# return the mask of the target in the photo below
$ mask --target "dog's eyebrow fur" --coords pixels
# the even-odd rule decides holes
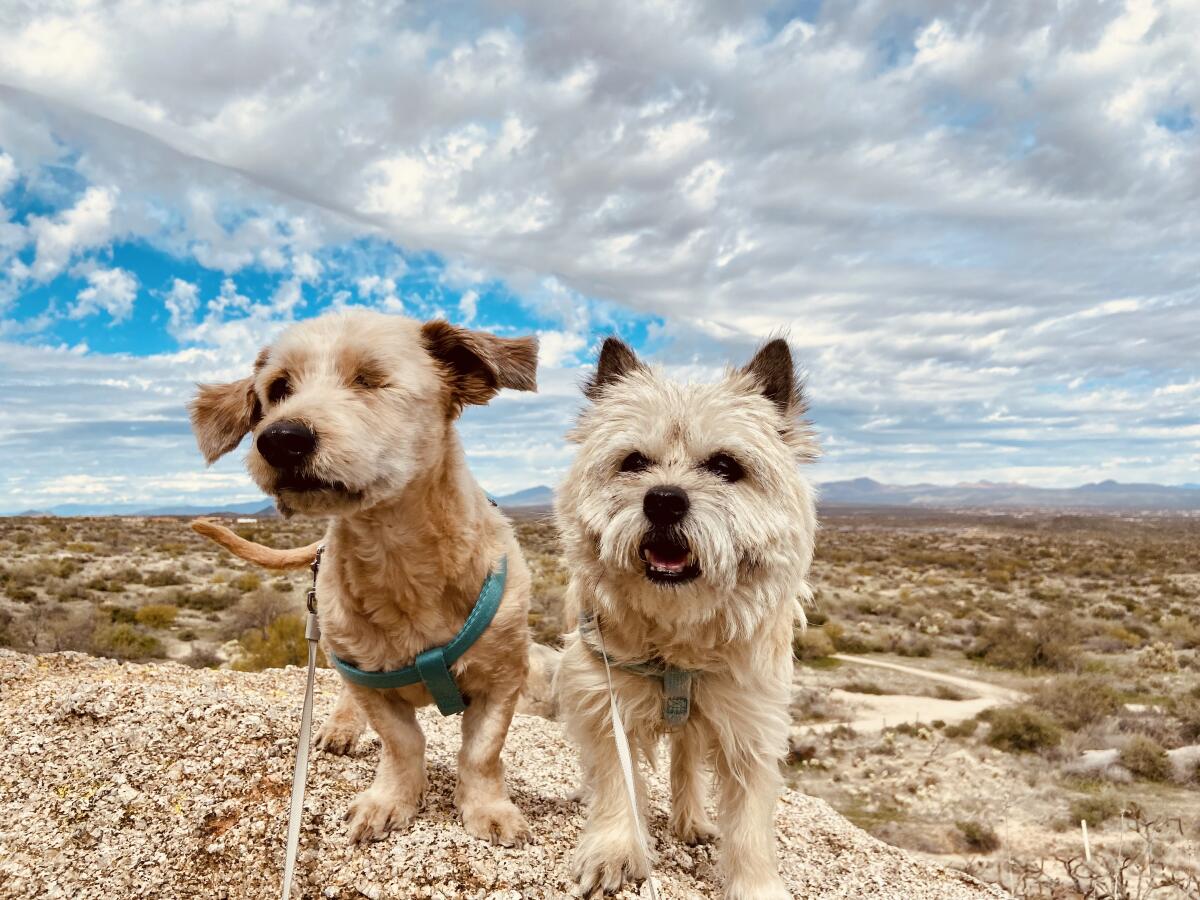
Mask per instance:
[[[386,380],[388,368],[373,352],[360,347],[348,346],[339,350],[336,362],[336,368],[343,378],[350,381],[361,375],[373,382],[378,382]]]

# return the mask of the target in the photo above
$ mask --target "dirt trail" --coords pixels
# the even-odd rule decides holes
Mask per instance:
[[[917,723],[938,720],[951,724],[970,719],[982,711],[994,706],[1018,702],[1025,697],[1020,692],[978,680],[930,671],[915,667],[853,655],[835,654],[833,658],[845,663],[894,671],[953,686],[978,696],[965,700],[947,700],[924,696],[901,694],[876,695],[834,690],[832,696],[855,709],[856,717],[848,720],[819,723],[803,727],[819,734],[847,724],[859,733],[875,732],[907,722]]]

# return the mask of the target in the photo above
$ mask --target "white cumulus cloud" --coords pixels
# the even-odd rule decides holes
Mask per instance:
[[[138,292],[138,280],[134,275],[120,268],[107,269],[97,268],[86,273],[87,287],[79,292],[69,314],[71,318],[82,318],[101,311],[106,312],[114,323],[125,320],[131,315]]]

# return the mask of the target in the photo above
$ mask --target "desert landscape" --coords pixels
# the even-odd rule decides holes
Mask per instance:
[[[833,507],[823,510],[807,631],[796,633],[795,705],[788,778],[794,787],[827,803],[873,835],[922,858],[969,873],[1023,898],[1199,897],[1200,880],[1200,520],[1186,516],[967,512]],[[32,654],[71,650],[126,661],[170,660],[197,668],[255,671],[303,663],[301,612],[308,574],[257,571],[192,533],[183,517],[14,517],[0,519],[0,646]],[[530,624],[538,640],[553,647],[564,627],[560,605],[566,581],[546,508],[511,510],[536,581]],[[244,536],[277,546],[304,544],[320,535],[320,523],[265,517],[227,519]]]

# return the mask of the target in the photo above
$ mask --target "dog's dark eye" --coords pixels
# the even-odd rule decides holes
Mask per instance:
[[[370,389],[376,386],[365,374],[360,374],[355,377],[353,384],[357,387]]]
[[[741,480],[745,474],[743,469],[737,461],[727,454],[719,452],[707,460],[703,465],[706,470],[728,482],[735,482]]]
[[[270,403],[276,404],[282,401],[292,393],[291,384],[286,376],[274,379],[268,387],[267,396]]]
[[[626,456],[622,462],[619,470],[624,473],[635,473],[644,471],[650,464],[650,460],[640,453],[635,451]]]

